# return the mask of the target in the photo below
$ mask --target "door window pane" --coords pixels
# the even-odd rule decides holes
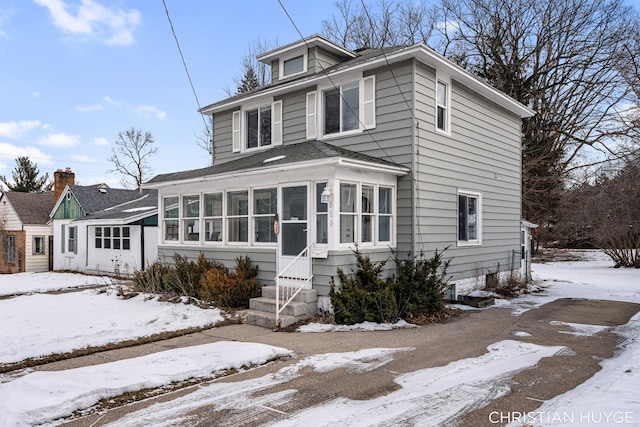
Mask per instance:
[[[282,189],[283,197],[283,220],[307,220],[307,186],[300,186],[298,187],[286,187]]]

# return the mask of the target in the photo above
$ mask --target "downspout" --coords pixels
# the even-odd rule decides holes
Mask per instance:
[[[146,266],[145,259],[145,253],[144,232],[145,228],[144,221],[143,219],[141,226],[141,250],[140,255],[141,253],[141,270],[144,271]]]

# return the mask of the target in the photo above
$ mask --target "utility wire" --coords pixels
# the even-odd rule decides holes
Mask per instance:
[[[193,83],[185,60],[182,50],[171,19],[165,0],[162,1],[168,21],[181,59],[190,85],[197,104],[198,110],[200,110],[201,106]],[[203,115],[201,114],[202,119],[208,136],[210,136],[211,132],[207,123]]]

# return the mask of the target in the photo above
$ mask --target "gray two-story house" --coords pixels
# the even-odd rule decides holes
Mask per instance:
[[[214,166],[157,176],[144,185],[159,190],[160,210],[159,256],[169,260],[175,252],[195,258],[202,250],[208,257],[233,265],[234,257],[246,254],[259,266],[261,283],[312,289],[325,304],[331,279],[339,266],[349,272],[355,260],[352,251],[355,245],[374,260],[386,260],[394,249],[403,256],[447,248],[446,257],[451,259],[452,293],[464,293],[482,284],[487,274],[519,268],[520,234],[521,206],[521,119],[533,115],[531,110],[491,87],[422,44],[352,52],[316,35],[260,55],[257,59],[271,66],[272,84],[204,107],[199,112],[213,117]]]

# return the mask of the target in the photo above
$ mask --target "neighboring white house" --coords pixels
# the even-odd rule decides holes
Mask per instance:
[[[70,270],[100,274],[131,275],[135,269],[141,270],[157,259],[157,192],[153,190],[141,192],[137,190],[113,189],[105,185],[83,186],[68,185],[65,189],[51,212],[54,232],[54,270]]]

